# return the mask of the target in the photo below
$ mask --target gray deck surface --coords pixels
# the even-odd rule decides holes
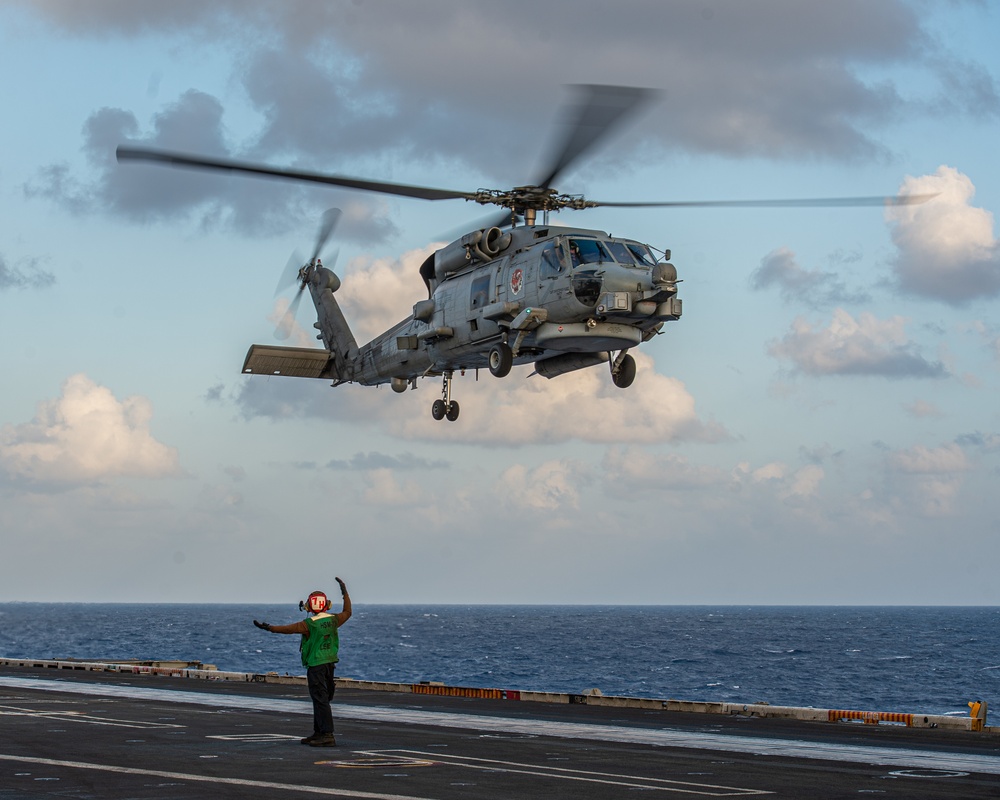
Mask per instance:
[[[1000,737],[990,734],[909,729],[897,726],[818,723],[625,709],[339,690],[334,705],[338,743],[336,749],[301,746],[298,739],[311,732],[311,706],[302,688],[262,683],[221,683],[160,677],[0,667],[0,798],[287,798],[310,797],[425,798],[522,798],[723,797],[840,798],[872,795],[887,798],[1000,798]]]

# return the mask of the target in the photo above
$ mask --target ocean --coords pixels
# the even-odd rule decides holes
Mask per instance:
[[[342,628],[338,675],[357,679],[408,683],[438,681],[457,686],[578,693],[597,688],[606,695],[935,714],[968,714],[968,700],[1000,703],[1000,607],[972,607],[442,606],[356,605],[353,618]],[[169,659],[200,661],[228,671],[303,674],[297,651],[298,637],[269,634],[252,626],[252,619],[285,624],[305,617],[294,605],[164,605],[0,603],[0,658]]]

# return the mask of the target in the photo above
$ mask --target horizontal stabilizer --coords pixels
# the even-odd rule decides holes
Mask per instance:
[[[243,366],[243,374],[277,375],[291,377],[326,379],[338,379],[330,351],[323,349],[260,345],[255,344],[250,347]]]

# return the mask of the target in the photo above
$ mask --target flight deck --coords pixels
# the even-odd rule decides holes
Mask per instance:
[[[0,798],[269,798],[292,797],[399,798],[622,798],[640,793],[652,796],[834,798],[863,795],[903,798],[1000,798],[1000,734],[982,725],[943,728],[895,714],[834,722],[776,716],[672,710],[658,701],[627,703],[599,697],[529,698],[517,692],[419,685],[402,692],[347,679],[339,683],[334,706],[336,748],[303,747],[299,739],[311,732],[311,703],[298,678],[227,673],[216,679],[202,670],[163,669],[0,659]]]

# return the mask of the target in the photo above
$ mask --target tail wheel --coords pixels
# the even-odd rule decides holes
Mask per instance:
[[[439,421],[444,418],[446,411],[446,407],[444,402],[441,398],[434,401],[432,408],[432,415],[434,419]]]
[[[491,374],[499,378],[507,376],[512,368],[513,358],[512,348],[505,343],[499,343],[490,350],[488,358],[488,364]]]
[[[612,378],[615,385],[620,388],[628,388],[633,383],[636,372],[636,367],[634,359],[631,355],[625,355],[618,367],[612,374]]]
[[[448,420],[453,422],[458,419],[460,411],[459,405],[457,401],[451,401],[448,405],[446,415]]]

